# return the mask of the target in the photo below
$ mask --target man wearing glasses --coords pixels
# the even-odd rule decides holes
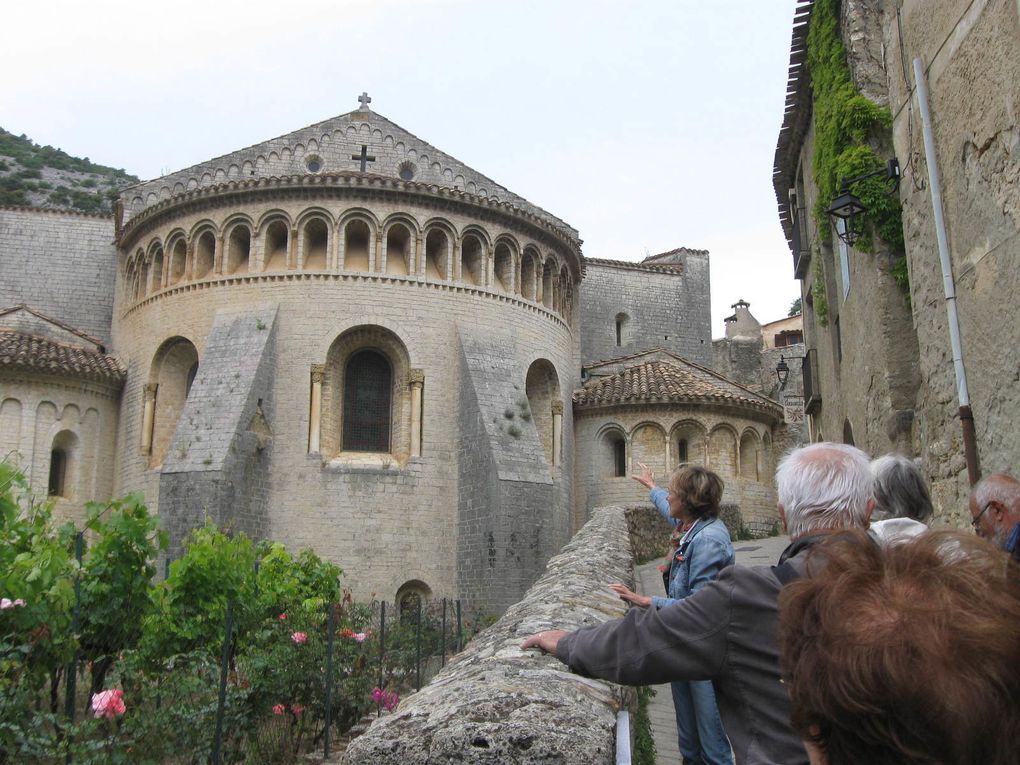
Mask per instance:
[[[976,484],[970,494],[969,508],[972,518],[971,523],[978,535],[993,542],[1002,549],[1011,554],[1015,559],[1020,560],[1020,483],[1009,474],[997,473],[985,477]]]

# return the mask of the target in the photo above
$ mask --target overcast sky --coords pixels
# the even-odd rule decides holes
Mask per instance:
[[[0,127],[147,180],[358,108],[357,95],[368,90],[372,109],[574,226],[580,231],[585,256],[629,260],[683,246],[711,251],[713,334],[720,336],[731,305],[743,297],[762,323],[785,316],[798,291],[776,210],[770,170],[783,113],[794,0],[544,0],[305,0],[298,2],[187,0],[159,4],[108,0],[6,0],[4,45],[0,47]]]

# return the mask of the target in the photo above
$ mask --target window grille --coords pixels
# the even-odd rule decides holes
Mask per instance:
[[[343,407],[342,451],[388,452],[390,447],[392,370],[388,361],[380,352],[365,350],[353,354],[347,362],[344,378]]]

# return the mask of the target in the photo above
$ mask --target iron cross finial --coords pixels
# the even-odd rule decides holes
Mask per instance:
[[[358,98],[360,104],[362,109],[369,109],[368,105],[373,100],[368,96],[367,92],[363,92]]]

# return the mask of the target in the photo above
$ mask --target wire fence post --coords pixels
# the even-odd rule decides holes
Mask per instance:
[[[462,650],[463,646],[462,621],[462,604],[459,598],[455,601],[456,607],[456,622],[457,626],[456,651],[458,653]]]
[[[323,757],[327,759],[330,755],[330,737],[332,717],[333,658],[335,631],[335,609],[333,604],[329,604],[327,622],[327,645],[325,675],[325,711],[324,748]]]
[[[446,627],[447,603],[445,596],[442,600],[441,636],[441,666],[445,666],[446,652]]]
[[[416,632],[416,691],[421,690],[421,650],[422,628],[422,607],[421,596],[417,597]]]
[[[75,577],[74,586],[75,600],[72,618],[72,632],[77,642],[80,625],[81,577],[80,573],[83,557],[84,541],[82,532],[78,532],[75,536],[74,550],[78,568]],[[65,687],[65,712],[70,723],[74,724],[75,716],[75,706],[77,671],[79,648],[76,644],[67,669],[67,675]],[[64,760],[69,765],[72,761],[72,755],[69,749]]]
[[[228,601],[225,622],[225,632],[221,660],[221,669],[219,685],[219,694],[215,727],[215,735],[212,756],[212,765],[222,765],[222,740],[226,698],[226,687],[228,674],[233,623],[233,601]]]
[[[380,604],[380,643],[379,666],[379,680],[378,687],[382,690],[384,687],[384,668],[385,646],[386,603],[384,600]],[[377,716],[381,716],[381,705],[377,704]]]

